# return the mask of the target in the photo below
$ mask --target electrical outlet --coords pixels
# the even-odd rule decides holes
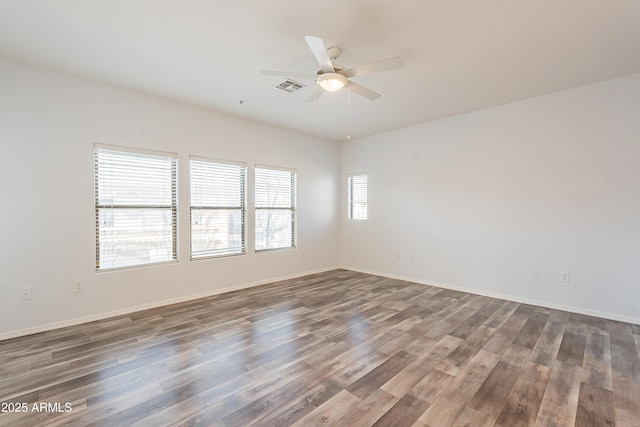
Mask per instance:
[[[571,278],[569,272],[562,272],[561,275],[561,282],[569,283]]]
[[[401,257],[400,253],[396,253],[395,256],[395,260],[398,261],[402,258]]]
[[[31,300],[32,298],[32,288],[30,287],[25,287],[20,289],[20,300],[22,301]]]
[[[416,259],[415,255],[411,255],[410,258],[410,262],[414,263]]]
[[[84,292],[84,282],[82,281],[75,283],[74,292],[77,293]]]

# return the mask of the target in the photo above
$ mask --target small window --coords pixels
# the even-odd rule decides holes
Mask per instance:
[[[245,222],[246,165],[241,163],[221,162],[191,157],[190,162],[191,214],[191,259],[197,259],[246,253]]]
[[[255,170],[255,247],[256,251],[284,248],[296,247],[296,174],[295,170],[275,168],[263,166],[257,166]]]
[[[96,269],[100,271],[172,261],[177,261],[177,155],[98,145],[96,144],[94,152],[94,168],[96,239]]]
[[[348,177],[348,218],[355,220],[367,220],[367,173],[359,173],[357,174],[353,174]]]

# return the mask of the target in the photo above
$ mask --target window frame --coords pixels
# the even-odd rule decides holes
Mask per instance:
[[[190,230],[190,260],[193,261],[218,258],[223,257],[243,255],[247,255],[247,167],[247,163],[226,160],[214,159],[197,156],[189,156],[190,196],[190,216],[189,220]],[[193,246],[193,214],[194,210],[239,210],[241,218],[241,247],[239,252],[230,252],[217,254],[198,256],[194,257]],[[214,206],[198,206],[194,207],[193,202],[193,191],[194,193],[192,161],[214,165],[235,166],[242,168],[240,189],[240,206],[224,206],[220,205]]]
[[[297,169],[281,167],[260,164],[256,164],[254,168],[254,233],[254,249],[256,253],[260,253],[278,250],[295,249],[297,246]],[[289,246],[267,247],[258,249],[257,229],[258,225],[258,211],[268,211],[270,210],[275,211],[287,211],[291,212],[291,235],[288,240]],[[262,206],[258,204],[258,191],[259,185],[258,174],[258,170],[263,170],[278,171],[290,173],[290,180],[291,188],[290,203],[288,207],[266,206]]]
[[[102,272],[174,263],[179,262],[178,249],[178,154],[174,153],[120,146],[94,143],[94,203],[96,258],[95,271]],[[132,263],[111,267],[104,267],[101,258],[101,236],[100,211],[115,212],[119,210],[125,211],[130,209],[146,210],[150,211],[165,210],[170,211],[171,227],[171,255],[169,259],[140,263]],[[101,203],[100,196],[100,155],[104,152],[110,152],[125,156],[130,155],[132,160],[136,157],[150,160],[155,157],[170,161],[171,204],[145,204],[143,200],[139,204],[124,203],[126,204]],[[130,172],[136,170],[132,168]]]
[[[367,172],[359,172],[357,173],[353,173],[348,175],[348,181],[347,185],[348,191],[347,197],[348,213],[347,217],[349,220],[360,221],[368,221],[368,176]],[[364,201],[355,201],[354,198],[355,187],[359,184],[354,182],[354,178],[358,178],[359,177],[364,177]],[[362,203],[364,210],[364,217],[356,217],[355,214],[357,210],[353,208],[355,203]]]

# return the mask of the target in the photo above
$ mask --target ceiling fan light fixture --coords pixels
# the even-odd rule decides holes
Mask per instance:
[[[343,75],[336,73],[324,73],[319,75],[317,80],[320,86],[325,90],[329,92],[333,92],[337,91],[341,89],[347,85],[347,79]]]

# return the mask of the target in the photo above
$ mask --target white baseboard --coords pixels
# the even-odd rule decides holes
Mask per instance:
[[[459,286],[433,282],[415,278],[374,271],[360,268],[341,265],[339,268],[379,276],[442,288],[460,291],[472,294],[538,306],[558,310],[591,316],[633,324],[640,325],[640,319],[626,316],[622,316],[614,313],[603,312],[571,306],[567,306],[546,301],[541,301],[504,294],[488,292],[481,290]]]
[[[541,301],[504,294],[490,292],[459,286],[428,281],[420,279],[342,265],[330,267],[284,276],[267,279],[249,283],[241,284],[197,294],[180,297],[98,314],[84,317],[71,319],[24,329],[0,333],[0,341],[9,339],[81,324],[168,305],[194,300],[237,290],[249,288],[279,281],[293,279],[309,275],[340,269],[348,270],[426,285],[465,292],[484,296],[553,309],[640,325],[640,319],[604,312],[563,305],[545,301]]]
[[[241,284],[197,294],[180,297],[167,300],[158,301],[151,303],[129,307],[122,309],[79,318],[75,318],[66,320],[8,332],[0,333],[0,341],[9,339],[43,332],[109,318],[168,305],[194,300],[237,290],[249,288],[280,281],[287,280],[338,269],[338,265],[326,268],[320,269],[290,275],[271,278],[249,283]]]

